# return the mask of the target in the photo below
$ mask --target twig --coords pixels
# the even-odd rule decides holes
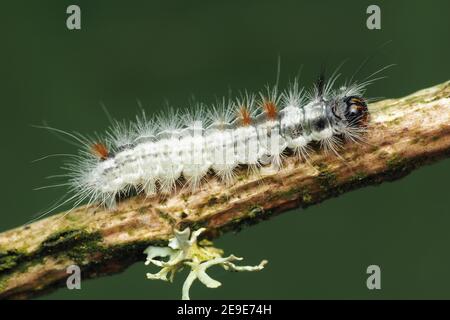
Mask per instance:
[[[164,245],[173,234],[174,226],[180,229],[189,226],[193,229],[207,227],[207,237],[218,237],[222,232],[240,229],[243,225],[252,224],[287,210],[299,207],[304,208],[353,189],[396,179],[404,176],[419,166],[450,155],[450,81],[399,99],[390,99],[371,104],[371,124],[365,144],[345,144],[342,156],[346,161],[332,155],[316,154],[311,158],[312,166],[289,157],[283,170],[277,173],[258,177],[246,175],[246,170],[241,170],[238,183],[228,188],[211,177],[200,191],[190,195],[185,192],[180,192],[166,199],[157,198],[147,199],[139,196],[123,201],[115,212],[83,206],[66,215],[62,213],[0,234],[0,298],[29,298],[48,291],[65,284],[67,276],[66,269],[69,265],[76,264],[82,268],[83,279],[96,277],[121,271],[134,262],[145,259],[142,252],[149,244]]]

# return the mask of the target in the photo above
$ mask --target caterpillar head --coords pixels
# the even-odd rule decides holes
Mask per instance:
[[[364,99],[360,96],[353,95],[349,96],[343,98],[344,108],[344,116],[350,126],[360,127],[366,125],[369,118],[369,114],[367,104]]]

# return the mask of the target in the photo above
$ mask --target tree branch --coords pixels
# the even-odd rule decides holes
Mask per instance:
[[[115,212],[83,206],[76,209],[67,214],[63,213],[0,234],[0,298],[29,298],[49,291],[64,284],[68,275],[65,269],[73,263],[82,267],[83,278],[96,277],[121,271],[136,261],[145,259],[142,251],[149,245],[165,245],[173,233],[174,227],[181,228],[188,226],[194,229],[207,227],[207,237],[218,237],[222,232],[239,229],[244,225],[255,223],[290,209],[300,207],[304,208],[353,189],[396,179],[407,174],[419,166],[450,155],[450,81],[399,99],[388,99],[370,105],[371,119],[366,144],[345,144],[342,156],[345,161],[335,156],[318,153],[311,158],[312,166],[298,161],[293,156],[287,159],[285,168],[279,172],[257,177],[247,175],[245,170],[240,170],[237,184],[227,188],[211,177],[201,190],[191,195],[183,191],[165,199],[158,198],[146,199],[140,196],[123,201]]]

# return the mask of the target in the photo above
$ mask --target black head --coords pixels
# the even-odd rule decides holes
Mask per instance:
[[[349,96],[344,98],[345,106],[346,104],[344,115],[349,124],[353,126],[362,126],[366,124],[368,120],[369,116],[367,105],[365,101],[362,97],[358,96]]]

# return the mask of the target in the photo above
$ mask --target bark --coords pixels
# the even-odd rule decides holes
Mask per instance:
[[[211,176],[198,193],[190,194],[181,191],[167,198],[146,198],[139,196],[122,201],[115,212],[83,206],[68,213],[60,213],[33,223],[0,234],[0,298],[29,298],[49,291],[65,284],[68,275],[65,271],[69,265],[76,264],[81,267],[83,279],[119,272],[135,262],[144,260],[143,250],[149,245],[165,245],[175,229],[189,226],[194,229],[207,227],[207,237],[214,238],[229,230],[235,230],[271,217],[290,209],[310,206],[353,189],[396,179],[404,176],[419,166],[450,156],[450,81],[442,84],[415,93],[404,98],[384,100],[370,105],[371,118],[366,144],[345,143],[341,154],[343,159],[319,152],[312,156],[310,164],[299,161],[293,156],[287,157],[285,168],[279,172],[255,176],[248,176],[245,170],[241,170],[236,184],[226,187]]]

